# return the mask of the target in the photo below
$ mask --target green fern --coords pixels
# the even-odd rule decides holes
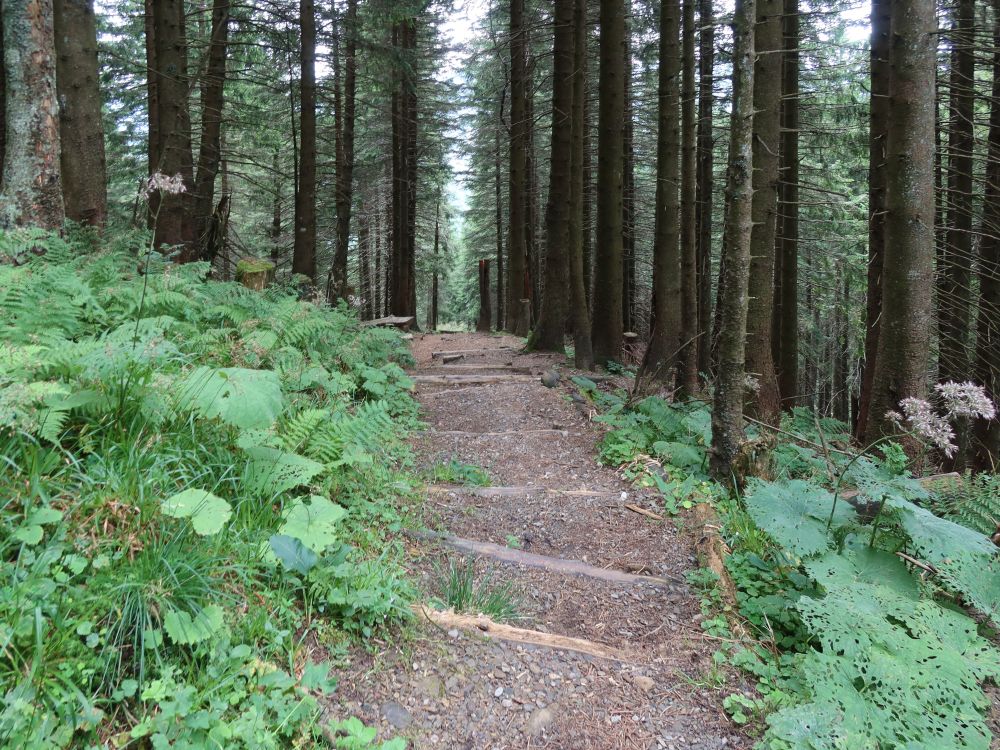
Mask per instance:
[[[938,491],[933,499],[932,507],[937,513],[978,532],[988,535],[996,533],[1000,527],[1000,475],[981,474],[973,477],[966,476],[961,484],[952,484]]]

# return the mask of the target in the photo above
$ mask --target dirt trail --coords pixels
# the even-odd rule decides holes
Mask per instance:
[[[663,748],[708,750],[748,747],[751,743],[728,722],[721,708],[722,696],[710,658],[716,644],[701,633],[698,603],[684,582],[684,573],[695,566],[692,539],[669,520],[656,520],[625,508],[628,504],[656,511],[657,499],[640,494],[595,460],[599,430],[572,400],[565,373],[561,384],[547,389],[537,376],[562,362],[548,355],[520,355],[518,339],[483,334],[417,335],[413,345],[418,377],[417,393],[428,429],[413,441],[421,465],[428,467],[451,460],[484,468],[494,486],[514,489],[483,492],[463,487],[427,489],[423,524],[431,531],[544,556],[541,568],[477,556],[477,574],[515,587],[524,618],[513,626],[585,640],[620,656],[608,660],[566,650],[484,638],[479,633],[422,622],[415,636],[374,655],[357,655],[336,694],[335,714],[352,713],[380,729],[380,736],[404,735],[414,748],[513,749]],[[407,540],[411,570],[429,598],[439,595],[449,560],[462,561],[462,552],[427,535]],[[558,558],[645,577],[640,583],[624,583],[544,568],[546,558]],[[458,351],[464,355],[445,364],[437,353]]]

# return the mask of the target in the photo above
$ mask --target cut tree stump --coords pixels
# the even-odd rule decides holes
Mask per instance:
[[[614,569],[597,567],[578,560],[555,558],[506,547],[487,542],[465,539],[451,535],[431,532],[414,532],[415,536],[422,539],[439,542],[459,551],[518,565],[546,570],[552,572],[585,577],[608,582],[629,585],[667,586],[671,583],[665,578],[633,574]]]
[[[594,657],[628,664],[631,660],[625,652],[610,646],[578,638],[547,633],[512,626],[496,622],[484,615],[459,614],[452,611],[438,611],[420,604],[413,604],[412,609],[417,615],[444,629],[460,629],[503,640],[555,649],[572,651]]]
[[[408,330],[415,321],[415,316],[390,316],[372,320],[364,321],[361,324],[366,327],[394,327],[404,331]]]
[[[430,494],[443,494],[454,493],[486,498],[505,497],[521,497],[531,495],[548,495],[583,497],[620,497],[620,491],[612,489],[580,490],[568,490],[531,486],[468,487],[458,486],[431,485],[426,488]]]
[[[236,270],[236,280],[250,290],[262,291],[273,281],[275,272],[275,264],[267,260],[251,258],[244,258],[237,263]]]

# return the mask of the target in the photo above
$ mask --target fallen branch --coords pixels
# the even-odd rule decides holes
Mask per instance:
[[[417,531],[410,533],[418,538],[442,543],[459,551],[528,567],[542,569],[557,573],[581,576],[618,584],[664,586],[670,582],[664,578],[632,574],[618,570],[593,566],[581,561],[550,557],[485,542],[465,539],[447,534]]]
[[[658,521],[663,521],[663,516],[634,504],[624,504],[626,509],[636,513]]]
[[[629,657],[622,651],[613,647],[587,640],[516,627],[496,622],[484,615],[459,614],[452,611],[438,611],[416,603],[412,608],[416,614],[439,627],[461,629],[508,641],[579,653],[598,658],[619,662],[630,662]]]

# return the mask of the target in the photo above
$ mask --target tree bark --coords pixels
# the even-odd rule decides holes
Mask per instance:
[[[856,433],[859,438],[866,435],[878,349],[881,321],[886,222],[886,150],[890,100],[891,0],[872,0],[870,20],[871,24],[871,59],[869,149],[869,230],[866,305],[865,360],[862,371]]]
[[[598,132],[597,219],[594,278],[592,345],[596,363],[603,365],[620,359],[623,339],[622,300],[622,260],[623,252],[622,229],[622,180],[624,113],[624,0],[600,0],[600,55]]]
[[[356,95],[358,0],[348,0],[344,28],[346,35],[343,94],[343,107],[341,122],[337,128],[336,165],[336,191],[337,237],[331,273],[331,288],[329,298],[331,302],[348,297],[348,247],[350,235],[353,191]]]
[[[632,51],[631,31],[626,20],[623,50],[624,60],[624,104],[625,108],[623,142],[622,205],[623,269],[622,302],[623,327],[627,331],[634,332],[638,327],[636,316],[636,220],[635,211],[636,199],[635,184],[634,117]],[[631,16],[631,0],[626,0],[625,6],[626,19]]]
[[[489,332],[491,328],[490,292],[489,269],[489,259],[480,259],[478,266],[479,288],[480,307],[476,330],[480,332]]]
[[[206,72],[201,89],[202,117],[198,167],[195,182],[193,205],[200,259],[211,261],[217,248],[208,242],[215,209],[215,183],[221,160],[222,114],[225,101],[224,95],[230,10],[230,0],[213,0],[212,27]]]
[[[102,102],[98,73],[96,22],[92,0],[54,0],[54,28],[57,57],[57,87],[60,106],[61,177],[66,218],[84,225],[103,228],[107,214],[106,162],[101,110]]]
[[[587,0],[575,0],[573,21],[574,57],[572,124],[572,154],[570,180],[569,231],[570,281],[572,289],[572,318],[575,364],[578,369],[589,370],[593,368],[593,356],[591,340],[591,324],[589,312],[585,246],[587,230],[585,222],[585,182],[586,160],[585,145],[587,78]]]
[[[640,370],[640,381],[667,385],[672,384],[679,351],[681,320],[681,269],[678,204],[678,175],[680,151],[679,108],[679,78],[681,70],[681,58],[679,45],[681,8],[679,0],[668,0],[661,4],[658,85],[658,122],[652,293],[651,305],[650,338]]]
[[[988,153],[979,260],[979,310],[977,328],[977,343],[974,372],[976,379],[984,388],[995,404],[1000,400],[1000,0],[993,0],[994,20],[993,38],[992,93],[989,121]],[[1000,468],[1000,420],[977,420],[973,430],[974,465],[977,470],[995,472]]]
[[[527,335],[530,320],[523,320],[521,301],[524,297],[524,280],[527,272],[526,221],[527,150],[528,130],[527,110],[526,33],[524,26],[524,0],[511,0],[510,7],[511,102],[510,111],[510,156],[508,190],[508,252],[505,313],[507,331],[520,336]]]
[[[973,253],[972,245],[973,199],[974,102],[975,50],[974,46],[975,0],[959,0],[951,40],[952,46],[950,80],[950,121],[948,125],[948,188],[945,202],[947,207],[944,243],[938,269],[938,304],[939,380],[960,382],[968,379],[969,363],[968,341],[971,327],[970,288]]]
[[[683,0],[682,72],[681,95],[681,199],[680,240],[681,275],[681,307],[679,349],[678,385],[683,395],[693,395],[699,390],[698,371],[698,273],[696,206],[697,138],[695,64],[695,4],[698,0]]]
[[[29,225],[54,230],[61,229],[65,218],[60,172],[59,109],[56,86],[56,61],[52,1],[48,0],[4,0],[0,9],[3,38],[3,96],[6,133],[14,137],[5,138],[2,179],[0,190],[0,228]]]
[[[869,443],[893,429],[885,413],[896,409],[903,398],[925,398],[930,329],[933,323],[932,292],[933,285],[935,197],[934,192],[934,152],[936,21],[934,0],[893,0],[891,11],[891,93],[886,148],[886,208],[882,317],[866,438]]]
[[[314,4],[312,0],[299,0],[299,20],[301,37],[300,60],[300,135],[298,182],[295,203],[295,233],[293,251],[292,273],[304,275],[314,284],[316,279],[316,162],[317,156],[316,133],[316,106],[315,61],[316,33]]]
[[[504,100],[506,95],[506,80],[498,107],[497,120],[495,124],[494,165],[495,234],[497,271],[496,276],[496,330],[504,330],[504,224],[502,161],[502,151],[501,134],[503,127]]]
[[[699,21],[700,25],[699,48],[698,170],[696,192],[697,203],[698,283],[698,334],[698,370],[707,375],[712,369],[712,224],[714,177],[714,148],[713,127],[714,23],[712,0],[699,0]]]
[[[777,220],[777,191],[779,175],[779,154],[781,134],[782,56],[782,0],[757,0],[756,51],[754,100],[753,228],[752,233],[746,363],[748,374],[757,381],[756,395],[751,397],[749,409],[759,420],[775,425],[779,422],[780,399],[771,342],[774,289],[775,243]]]
[[[189,250],[195,239],[193,224],[190,220],[193,179],[190,114],[188,105],[189,81],[187,70],[187,45],[184,0],[158,0],[152,3],[153,11],[157,116],[157,131],[159,136],[157,170],[168,176],[181,174],[187,192],[175,195],[160,194],[156,211],[155,245],[179,248],[181,261],[189,259]]]
[[[574,0],[554,0],[554,48],[551,141],[550,150],[550,179],[546,212],[546,232],[547,242],[544,291],[538,323],[531,335],[530,346],[535,349],[560,352],[565,351],[565,331],[571,314],[572,288],[570,284],[570,247],[571,165],[573,152],[574,36]]]
[[[799,13],[798,0],[784,0],[782,74],[781,133],[781,161],[779,191],[779,227],[776,250],[777,258],[773,347],[780,395],[783,407],[789,409],[796,406],[799,393],[798,332],[799,158]]]
[[[733,22],[734,41],[732,83],[733,95],[727,183],[727,211],[722,263],[725,277],[721,281],[725,293],[719,296],[719,319],[718,370],[713,402],[711,468],[716,477],[727,482],[732,479],[734,463],[744,439],[743,422],[743,404],[746,372],[745,357],[751,236],[752,232],[754,72],[754,38],[755,0],[736,0]]]

